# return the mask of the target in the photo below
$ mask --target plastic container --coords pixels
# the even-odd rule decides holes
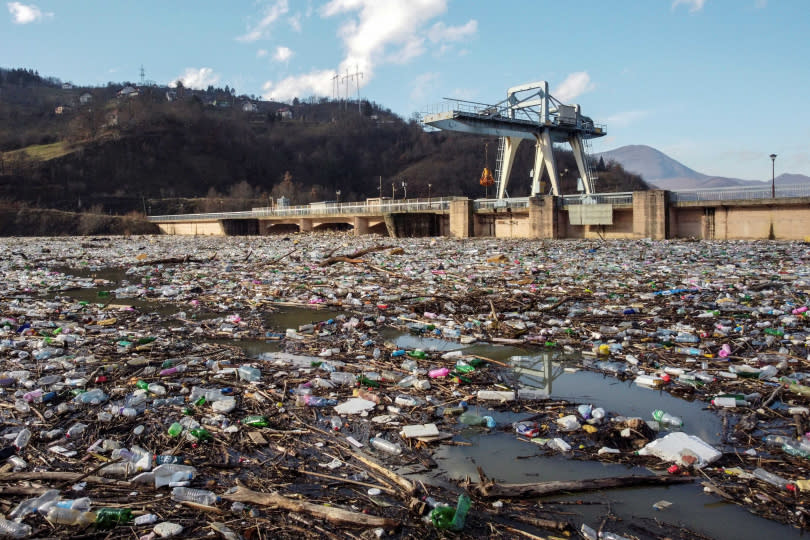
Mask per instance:
[[[428,371],[428,376],[431,378],[442,378],[447,376],[450,372],[449,368],[445,367],[435,369]]]
[[[400,445],[396,443],[393,443],[387,440],[373,437],[369,439],[369,443],[375,448],[379,450],[390,454],[399,455],[402,453],[402,449]]]
[[[678,417],[665,412],[659,409],[653,411],[652,414],[653,419],[665,426],[675,427],[679,428],[683,426],[683,422],[681,418]]]
[[[133,520],[133,515],[131,509],[125,508],[102,508],[95,511],[96,517],[95,523],[98,528],[103,529],[112,528],[116,526],[116,525],[128,523]]]
[[[496,426],[495,420],[490,416],[481,416],[471,412],[464,412],[459,416],[458,420],[460,423],[472,426],[483,426],[491,429]]]
[[[191,502],[208,506],[211,506],[220,501],[220,497],[208,490],[196,489],[184,487],[174,487],[171,496],[173,500],[181,502]]]

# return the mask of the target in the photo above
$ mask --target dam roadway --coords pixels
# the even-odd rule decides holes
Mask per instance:
[[[365,202],[317,203],[302,206],[255,208],[249,211],[148,216],[166,234],[195,235],[266,235],[325,230],[353,230],[355,235],[378,234],[394,237],[445,236],[460,238],[481,237],[547,239],[584,238],[618,239],[639,238],[659,239],[686,238],[713,240],[810,240],[810,184],[777,187],[776,196],[772,198],[771,187],[673,191],[655,190],[633,192],[495,199],[470,199],[462,197],[398,200],[371,199]]]

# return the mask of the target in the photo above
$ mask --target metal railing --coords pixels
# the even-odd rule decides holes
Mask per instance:
[[[617,192],[615,193],[607,193],[584,195],[586,194],[568,195],[561,196],[563,207],[576,205],[597,204],[628,205],[633,205],[633,192]]]
[[[221,212],[190,214],[151,216],[146,217],[150,221],[156,222],[177,221],[192,221],[230,219],[252,219],[266,217],[296,217],[350,215],[380,215],[390,213],[444,211],[449,209],[451,198],[433,198],[429,199],[416,199],[367,203],[329,203],[284,207],[274,207],[254,208],[249,211]]]
[[[521,208],[527,208],[529,204],[529,197],[522,197],[518,198],[492,199],[480,199],[474,200],[473,204],[474,210],[491,209],[504,209],[508,208],[512,209]]]
[[[772,197],[772,185],[763,186],[684,190],[672,191],[670,195],[670,202],[715,201],[768,199]],[[810,184],[797,184],[795,185],[776,185],[775,190],[775,198],[810,197]]]

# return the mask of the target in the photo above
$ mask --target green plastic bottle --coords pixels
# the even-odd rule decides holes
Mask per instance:
[[[269,427],[269,421],[266,416],[258,415],[251,415],[246,417],[242,420],[242,424],[247,426],[256,427]]]
[[[465,494],[461,494],[458,499],[457,506],[454,510],[452,507],[437,507],[432,510],[430,514],[430,519],[435,527],[441,529],[446,529],[454,531],[458,531],[462,530],[465,524],[466,516],[470,508],[471,504],[470,498]]]
[[[191,429],[189,432],[191,435],[200,441],[205,441],[213,439],[213,437],[209,431],[203,428],[198,428],[194,429]]]
[[[183,426],[178,422],[173,422],[168,429],[168,435],[171,437],[175,437],[181,434],[183,430]]]
[[[148,388],[148,384],[147,382],[142,380],[138,380],[136,383],[137,388],[145,390],[149,389]]]
[[[133,517],[131,509],[123,508],[103,508],[96,510],[96,519],[95,523],[98,528],[112,528],[119,524],[124,524],[133,520]]]

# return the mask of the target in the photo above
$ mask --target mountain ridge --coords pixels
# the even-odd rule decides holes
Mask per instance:
[[[596,154],[595,158],[601,158],[605,161],[613,161],[619,164],[627,171],[640,175],[648,185],[669,190],[711,188],[768,186],[770,181],[747,180],[730,177],[707,175],[692,169],[655,148],[647,145],[627,145]],[[801,174],[783,173],[775,178],[775,184],[788,185],[810,182],[810,177]]]

